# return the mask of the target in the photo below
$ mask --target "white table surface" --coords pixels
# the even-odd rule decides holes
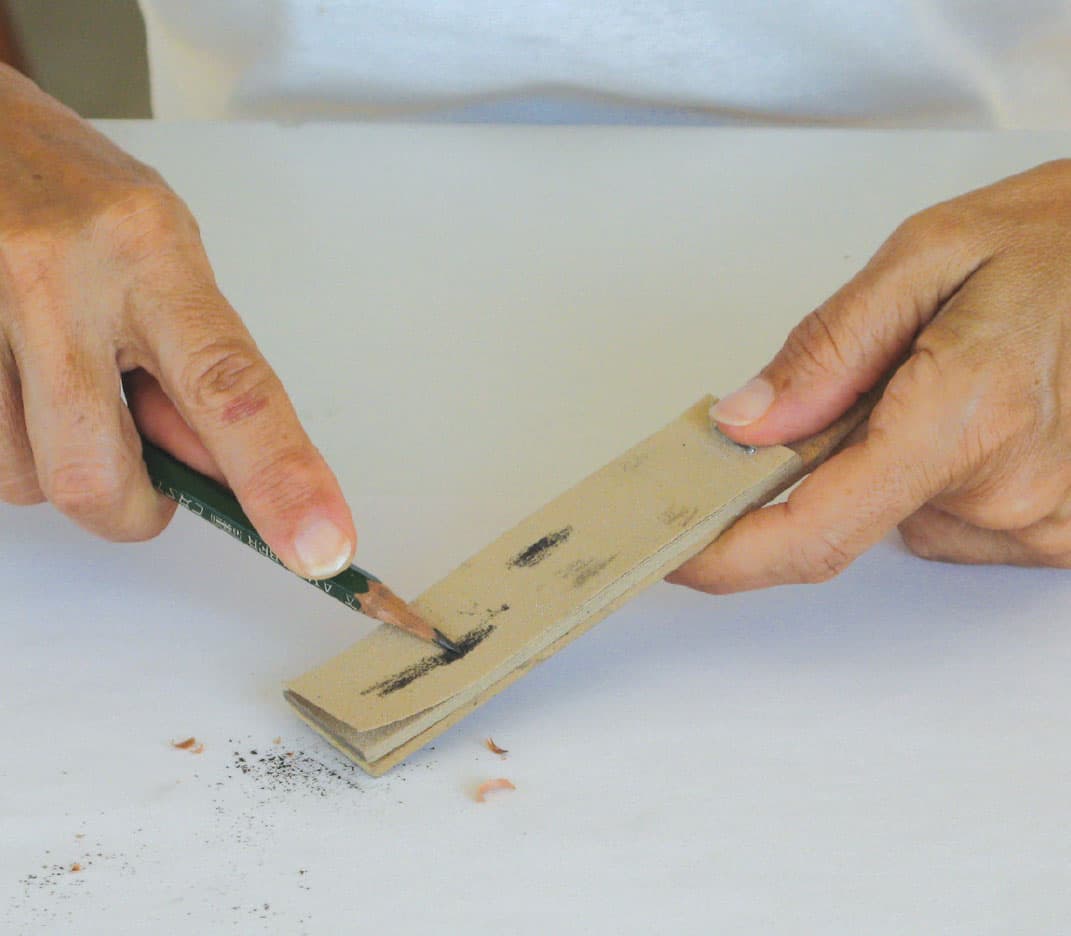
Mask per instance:
[[[47,508],[0,508],[0,738],[0,931],[7,933],[550,933],[1061,933],[1071,917],[1071,574],[925,564],[891,538],[831,584],[712,599],[660,584],[383,778],[360,775],[300,723],[282,700],[281,684],[367,632],[362,620],[185,514],[158,540],[138,547],[99,543]],[[286,381],[311,432],[336,469],[357,513],[363,561],[412,596],[525,513],[676,415],[705,391],[726,392],[762,365],[794,322],[851,274],[902,217],[931,202],[1071,151],[1071,136],[698,130],[103,124],[106,133],[161,170],[197,213],[221,283]],[[518,789],[477,805],[471,793],[484,778],[508,776]],[[201,756],[171,749],[168,742],[192,734],[207,744]],[[481,745],[489,734],[512,753],[502,762]]]

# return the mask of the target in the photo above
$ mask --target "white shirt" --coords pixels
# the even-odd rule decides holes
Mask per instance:
[[[605,0],[140,0],[147,24],[154,113],[159,117],[307,119],[400,116],[446,119],[581,122],[796,122],[888,126],[1071,127],[1071,0]]]

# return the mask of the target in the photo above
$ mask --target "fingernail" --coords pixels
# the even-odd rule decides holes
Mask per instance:
[[[312,578],[327,578],[338,574],[348,566],[353,547],[350,541],[336,525],[322,518],[314,518],[305,521],[299,529],[294,541],[294,548],[298,558],[302,565],[304,574]]]
[[[714,421],[731,426],[747,426],[761,418],[769,408],[774,399],[774,388],[765,378],[757,377],[749,381],[741,388],[715,403],[710,410],[710,418]]]

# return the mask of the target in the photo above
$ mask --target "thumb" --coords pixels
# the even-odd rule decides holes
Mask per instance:
[[[986,258],[979,247],[971,250],[958,225],[948,223],[947,213],[955,210],[950,202],[909,218],[884,244],[859,273],[793,329],[780,351],[758,376],[711,407],[711,418],[731,439],[746,445],[785,444],[811,435],[831,423],[880,380],[906,352],[917,333]]]

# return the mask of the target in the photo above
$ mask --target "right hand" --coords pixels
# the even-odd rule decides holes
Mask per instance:
[[[81,119],[12,70],[0,65],[0,501],[30,505],[47,499],[83,527],[110,540],[141,540],[160,533],[174,512],[174,504],[151,488],[136,429],[188,464],[230,486],[260,534],[289,568],[308,577],[325,578],[347,567],[356,547],[356,531],[335,477],[308,438],[280,382],[237,315],[219,291],[192,214],[156,172],[127,155]]]
[[[815,470],[782,502],[750,512],[668,580],[715,593],[828,580],[898,526],[909,548],[922,557],[944,561],[1071,568],[1071,269],[1071,160],[1056,160],[926,209],[904,222],[850,282],[803,320],[759,376],[715,406],[711,415],[725,434],[744,445],[790,444],[827,426],[891,372],[881,398],[851,444]]]

